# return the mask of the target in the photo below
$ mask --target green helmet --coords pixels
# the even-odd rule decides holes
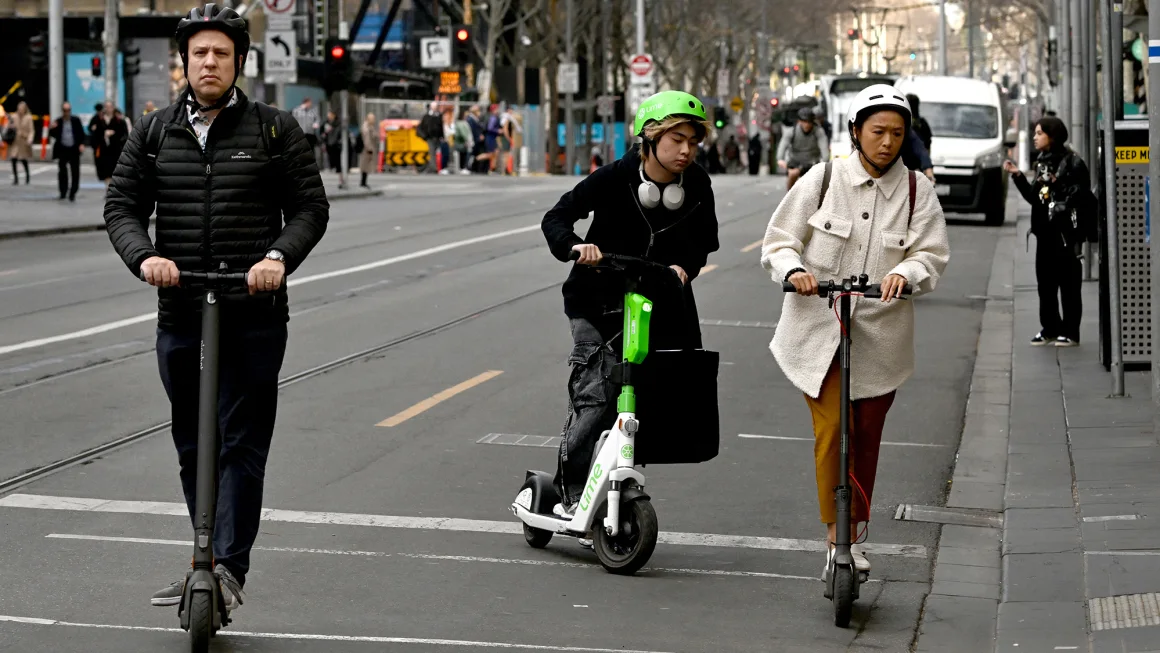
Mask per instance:
[[[642,136],[645,125],[652,121],[661,121],[672,116],[686,116],[703,121],[708,120],[703,104],[696,96],[680,91],[663,91],[653,95],[641,103],[635,118],[634,131],[635,135]]]

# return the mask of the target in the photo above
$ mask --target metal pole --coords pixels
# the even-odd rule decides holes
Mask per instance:
[[[1106,214],[1107,268],[1110,307],[1111,369],[1113,381],[1112,396],[1124,396],[1124,370],[1122,356],[1122,340],[1119,248],[1115,159],[1115,113],[1108,108],[1115,106],[1114,76],[1106,74],[1120,58],[1119,52],[1109,47],[1103,47],[1103,69],[1105,73],[1102,84],[1104,133],[1103,137],[1104,195]],[[1112,42],[1112,20],[1108,6],[1115,0],[1103,0],[1100,4],[1101,25],[1105,45]],[[1150,163],[1150,175],[1155,175],[1160,167],[1158,163]],[[1153,401],[1156,401],[1156,376],[1153,372]],[[1157,137],[1154,130],[1149,138],[1155,146]],[[1150,23],[1160,22],[1160,16],[1148,19]],[[1160,102],[1149,99],[1150,104],[1160,107]],[[1150,120],[1159,120],[1160,116],[1150,116]],[[1159,311],[1153,311],[1153,321]]]
[[[644,0],[636,0],[636,53],[645,53],[645,4]]]
[[[349,123],[349,93],[347,89],[343,89],[340,93],[341,109],[340,113],[341,135],[341,159],[340,168],[345,183],[350,181],[346,178],[349,174],[349,148],[350,144]],[[339,39],[349,39],[349,25],[345,20],[343,0],[338,0],[339,14],[338,35]]]
[[[1091,0],[1080,0],[1081,12],[1082,17],[1078,24],[1081,28],[1081,51],[1082,55],[1080,69],[1082,86],[1081,99],[1083,108],[1080,114],[1082,118],[1080,122],[1084,129],[1084,142],[1085,148],[1081,153],[1090,170],[1094,168],[1093,164],[1097,157],[1098,126],[1095,119],[1098,114],[1098,99],[1094,77],[1097,66],[1096,51],[1094,44],[1095,30],[1093,10],[1095,3]],[[1093,255],[1091,244],[1085,241],[1083,245],[1083,257],[1082,268],[1084,281],[1094,280],[1092,263]],[[1089,182],[1094,189],[1097,185],[1096,180],[1092,178]]]
[[[49,104],[48,115],[55,115],[59,111],[64,100],[63,28],[63,0],[50,0],[49,7],[49,34],[48,38],[49,56]]]
[[[610,37],[611,31],[611,3],[601,2],[602,34],[601,39],[602,61],[601,71],[603,78],[602,87],[606,96],[613,95],[610,71],[612,58]],[[612,116],[606,114],[602,119],[604,138],[604,163],[612,163],[615,154],[612,132]]]
[[[966,0],[966,18],[968,37],[968,47],[969,77],[973,79],[975,75],[975,27],[972,14],[973,4],[973,0]]]
[[[939,71],[941,75],[948,75],[947,34],[946,0],[940,0],[939,5]]]
[[[1084,20],[1081,0],[1069,0],[1070,4],[1069,8],[1071,33],[1070,73],[1071,77],[1071,121],[1069,128],[1073,149],[1082,156],[1086,149],[1087,136],[1086,131],[1086,113],[1087,105],[1084,98],[1083,77],[1084,52],[1082,34],[1082,24]]]
[[[1059,29],[1057,35],[1058,67],[1059,85],[1057,89],[1057,115],[1070,129],[1071,121],[1071,93],[1070,54],[1071,50],[1069,12],[1069,0],[1057,0],[1060,15]]]
[[[566,121],[566,170],[565,175],[574,175],[575,159],[574,103],[574,94],[569,91],[566,95],[565,117]],[[574,4],[573,0],[566,0],[566,61],[570,64],[574,62],[573,27],[573,18]],[[638,20],[638,38],[642,38],[639,31],[643,28],[643,20]]]
[[[104,63],[102,73],[105,77],[105,101],[116,103],[117,77],[116,58],[118,41],[119,43],[117,6],[119,0],[106,0],[104,31]]]
[[[1156,343],[1156,334],[1160,332],[1160,310],[1155,308],[1160,295],[1160,246],[1150,243],[1151,273],[1151,293],[1154,308],[1151,312],[1152,342]],[[1150,151],[1160,154],[1160,93],[1148,92],[1149,141]],[[1157,409],[1160,404],[1160,347],[1151,346],[1151,391],[1154,419],[1160,417],[1160,413]],[[1160,0],[1150,0],[1148,4],[1149,55],[1151,55],[1152,45],[1160,34]],[[1160,59],[1149,56],[1148,75],[1152,81],[1150,88],[1156,85],[1156,80],[1160,80]],[[1160,180],[1160,156],[1150,158],[1149,171],[1149,178]],[[1151,203],[1151,210],[1148,218],[1150,225],[1160,224],[1160,202]],[[1109,52],[1105,57],[1105,70],[1112,68],[1107,57],[1117,53]],[[1116,279],[1116,273],[1112,272],[1112,280]],[[1114,347],[1112,356],[1118,356]]]
[[[1044,64],[1043,60],[1046,50],[1046,44],[1044,38],[1044,25],[1042,20],[1036,19],[1035,62],[1036,98],[1038,103],[1042,103],[1045,90],[1047,86],[1044,79]]]
[[[1112,10],[1110,14],[1112,29],[1111,38],[1106,41],[1111,43],[1111,51],[1113,55],[1113,61],[1112,70],[1115,83],[1114,88],[1114,115],[1116,119],[1124,119],[1124,97],[1123,66],[1122,58],[1119,53],[1123,52],[1123,22],[1122,3],[1117,0],[1112,0]]]

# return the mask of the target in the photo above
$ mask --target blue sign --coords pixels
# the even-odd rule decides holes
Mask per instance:
[[[1150,244],[1150,176],[1145,176],[1145,242]]]
[[[378,13],[367,13],[352,42],[358,44],[364,43],[373,46],[377,39],[386,18],[386,14]],[[405,26],[402,18],[397,16],[386,36],[385,42],[402,43],[405,39]]]
[[[100,52],[75,53],[71,52],[66,54],[66,64],[67,78],[66,99],[71,104],[73,113],[86,123],[94,114],[95,105],[105,101],[105,74],[108,64],[104,59],[104,54]],[[124,90],[125,86],[122,71],[122,54],[117,54],[117,66],[118,78],[116,106],[127,112]],[[102,77],[92,77],[92,59],[95,55],[102,57]],[[59,112],[59,107],[53,107],[53,113]]]
[[[625,125],[617,121],[613,126],[612,139],[615,157],[618,159],[624,155],[625,149],[624,137]],[[578,124],[574,126],[575,144],[578,148],[584,146],[587,142],[588,125]],[[593,123],[592,128],[592,143],[597,144],[604,144],[604,129],[602,123]],[[566,141],[566,125],[561,123],[558,128],[557,138],[558,144],[561,148],[565,147]]]

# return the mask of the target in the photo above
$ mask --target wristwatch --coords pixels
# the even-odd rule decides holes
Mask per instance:
[[[265,258],[276,261],[285,263],[285,258],[284,254],[280,251],[276,249],[271,249],[266,253]]]

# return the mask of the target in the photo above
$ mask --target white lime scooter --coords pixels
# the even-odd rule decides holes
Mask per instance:
[[[511,512],[522,521],[525,538],[529,545],[538,548],[546,546],[555,534],[592,539],[593,547],[602,566],[613,574],[632,575],[645,565],[654,551],[658,536],[657,518],[649,496],[644,492],[645,476],[635,468],[635,435],[640,428],[636,415],[636,395],[632,380],[634,367],[643,363],[649,351],[649,325],[653,306],[649,299],[632,291],[641,272],[651,267],[673,275],[667,267],[638,258],[604,253],[602,266],[627,273],[624,304],[623,357],[623,383],[617,404],[618,414],[615,423],[599,439],[581,499],[571,520],[551,512],[560,499],[553,485],[553,476],[547,472],[529,470],[520,491],[511,505]]]

